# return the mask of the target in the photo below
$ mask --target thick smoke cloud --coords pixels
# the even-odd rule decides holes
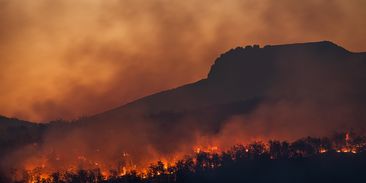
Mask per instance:
[[[197,80],[206,76],[209,67],[219,54],[234,46],[256,43],[263,44],[272,44],[288,42],[301,42],[328,39],[355,51],[366,50],[364,33],[366,28],[364,20],[366,3],[361,0],[342,1],[328,0],[293,1],[289,0],[271,1],[236,0],[228,1],[178,1],[156,0],[151,1],[129,0],[104,1],[100,0],[42,0],[38,1],[22,0],[0,0],[0,84],[0,114],[36,121],[45,121],[60,118],[75,118],[79,116],[94,114],[120,105],[145,95]]]

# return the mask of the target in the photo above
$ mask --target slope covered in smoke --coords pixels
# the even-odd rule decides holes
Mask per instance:
[[[306,136],[325,136],[336,131],[358,130],[362,133],[366,132],[366,115],[364,111],[366,107],[366,53],[354,53],[327,41],[319,42],[269,46],[261,48],[257,45],[235,48],[221,55],[212,66],[207,78],[187,85],[148,96],[108,111],[78,120],[72,123],[50,123],[36,146],[27,146],[18,149],[6,157],[7,161],[2,162],[2,167],[16,166],[21,167],[30,164],[34,167],[41,166],[44,158],[48,162],[47,166],[56,170],[80,163],[80,167],[93,168],[77,159],[82,156],[93,162],[97,162],[100,167],[114,167],[113,162],[121,158],[121,152],[127,152],[135,164],[144,165],[161,158],[176,158],[191,151],[193,147],[201,145],[215,145],[223,148],[256,140],[278,139],[283,140],[292,140]]]
[[[274,138],[286,140],[290,140],[309,135],[316,136],[328,135],[336,131],[356,129],[364,133],[366,116],[363,111],[366,107],[366,53],[353,53],[329,41],[316,42],[268,46],[261,48],[257,45],[232,49],[218,57],[212,66],[207,78],[187,85],[148,96],[114,109],[86,118],[75,124],[81,130],[87,133],[87,143],[96,130],[101,134],[109,134],[106,138],[123,139],[119,144],[127,144],[131,142],[151,145],[152,148],[167,154],[173,151],[181,151],[177,146],[181,145],[185,148],[190,148],[204,137],[221,139],[217,143],[233,143],[258,139],[267,139]],[[171,138],[175,138],[175,143],[171,143]],[[92,142],[97,143],[98,139]]]
[[[189,136],[186,128],[200,132],[221,133],[227,122],[237,121],[239,115],[240,127],[245,122],[247,130],[257,134],[249,134],[255,136],[259,134],[282,138],[292,137],[291,132],[299,135],[293,138],[309,135],[319,135],[326,129],[332,131],[342,128],[355,128],[363,130],[366,117],[363,113],[366,103],[366,53],[353,53],[329,41],[316,42],[258,47],[258,45],[242,47],[232,49],[218,57],[208,73],[208,77],[197,82],[148,96],[111,110],[79,120],[71,124],[58,124],[48,125],[50,134],[58,134],[71,133],[75,128],[91,136],[97,131],[108,133],[115,130],[116,134],[121,133],[127,128],[131,131],[142,131],[147,134],[158,142],[162,141],[161,132],[179,134],[184,137]],[[278,136],[286,131],[286,135]],[[252,128],[259,129],[253,132]]]

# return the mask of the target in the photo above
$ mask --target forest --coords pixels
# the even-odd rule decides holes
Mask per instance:
[[[168,164],[161,161],[152,164],[144,171],[130,170],[126,171],[123,166],[116,170],[110,170],[107,176],[99,169],[59,172],[55,172],[49,175],[43,175],[41,170],[24,171],[24,179],[18,182],[52,183],[56,182],[69,183],[99,182],[106,183],[178,183],[191,182],[195,183],[228,182],[366,182],[365,168],[366,162],[366,137],[346,132],[348,133],[336,133],[331,137],[319,138],[307,137],[291,142],[272,140],[266,143],[262,142],[255,142],[247,145],[239,144],[232,147],[228,150],[223,151],[219,151],[215,148],[207,149],[197,149],[190,155],[172,164]],[[10,182],[3,177],[0,181],[5,182]]]

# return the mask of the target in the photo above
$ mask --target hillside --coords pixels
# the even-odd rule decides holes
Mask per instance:
[[[166,112],[183,112],[203,109],[209,107],[239,102],[272,100],[311,101],[332,105],[341,105],[364,106],[366,102],[366,64],[366,53],[353,53],[331,42],[323,41],[321,42],[303,43],[260,47],[256,45],[231,49],[216,59],[209,72],[208,77],[197,82],[148,96],[109,111],[91,117],[89,121],[114,121],[119,118],[123,118],[127,116],[140,115],[160,114]]]
[[[49,148],[53,151],[68,154],[68,149],[78,149],[82,147],[87,152],[92,152],[96,149],[107,149],[102,156],[111,157],[117,156],[122,152],[126,151],[132,154],[145,154],[146,146],[163,154],[179,151],[179,148],[192,148],[198,137],[219,137],[223,134],[227,135],[231,144],[238,140],[255,138],[275,138],[281,140],[291,140],[305,136],[323,136],[333,132],[353,129],[366,133],[366,116],[365,112],[366,106],[366,53],[353,53],[333,43],[327,41],[317,42],[268,46],[260,47],[256,45],[232,49],[217,58],[211,68],[207,77],[199,81],[173,89],[160,92],[96,115],[80,119],[72,123],[52,123],[44,125],[32,125],[25,123],[15,130],[5,129],[6,133],[1,137],[3,147],[18,147],[25,144],[45,141],[45,148]],[[8,120],[1,125],[8,124]]]

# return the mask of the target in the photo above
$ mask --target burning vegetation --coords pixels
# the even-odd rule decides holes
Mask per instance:
[[[91,159],[84,155],[77,156],[72,164],[59,169],[55,169],[48,165],[59,161],[62,162],[62,157],[55,155],[47,158],[43,157],[25,165],[23,170],[15,169],[11,170],[11,176],[2,181],[15,182],[21,182],[44,183],[63,182],[67,183],[72,182],[155,182],[219,182],[232,180],[235,182],[241,180],[254,180],[260,175],[266,175],[265,178],[259,179],[258,183],[279,176],[283,176],[279,169],[287,169],[289,175],[281,178],[294,179],[304,176],[297,173],[301,172],[306,173],[308,178],[300,181],[310,181],[313,174],[324,173],[317,179],[331,179],[331,175],[334,171],[340,173],[349,179],[349,174],[352,174],[351,180],[362,180],[361,174],[357,174],[364,169],[360,167],[366,162],[366,137],[347,132],[348,133],[338,133],[330,138],[315,138],[309,137],[300,139],[291,143],[284,141],[271,140],[267,143],[259,141],[245,145],[243,144],[235,145],[228,149],[222,149],[216,145],[202,146],[196,145],[191,153],[184,156],[176,156],[176,159],[172,158],[168,159],[151,160],[146,167],[138,167],[133,161],[130,154],[126,152],[121,153],[120,158],[115,160],[116,167],[102,160]],[[306,167],[312,169],[310,173]],[[342,179],[341,176],[336,179]],[[98,149],[95,151],[102,151]]]

